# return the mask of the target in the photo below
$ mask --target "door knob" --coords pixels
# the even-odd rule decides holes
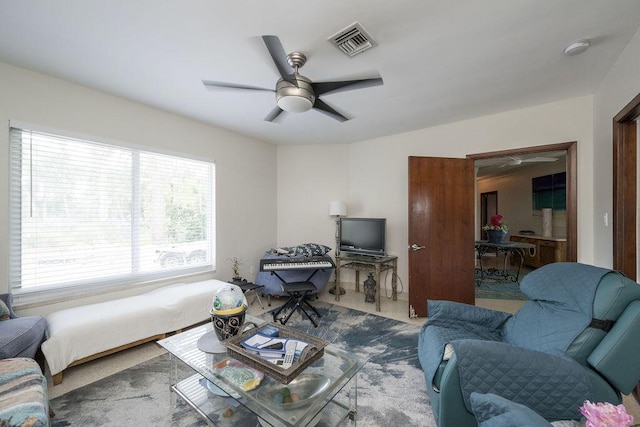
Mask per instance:
[[[421,249],[423,249],[426,247],[424,246],[419,246],[415,243],[410,246],[410,247],[413,251],[417,251]]]

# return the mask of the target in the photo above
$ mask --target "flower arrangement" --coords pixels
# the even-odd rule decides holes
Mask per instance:
[[[611,426],[624,427],[632,427],[634,421],[633,417],[627,413],[625,407],[621,404],[616,406],[607,402],[600,402],[594,403],[587,400],[580,409],[580,412],[586,420],[585,427],[607,427]]]
[[[482,227],[482,229],[486,231],[490,230],[494,230],[508,232],[508,227],[504,222],[503,224],[503,219],[502,215],[498,214],[491,216],[490,221],[490,223]]]

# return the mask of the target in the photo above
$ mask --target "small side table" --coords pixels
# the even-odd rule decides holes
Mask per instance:
[[[376,307],[376,311],[381,311],[380,298],[380,273],[388,270],[392,270],[392,300],[397,302],[397,261],[398,257],[390,255],[382,257],[378,257],[341,253],[335,257],[336,262],[335,277],[335,300],[340,301],[340,293],[338,292],[340,280],[340,270],[343,268],[355,270],[356,280],[355,289],[356,293],[360,291],[359,276],[359,271],[369,272],[373,272],[376,282],[376,292],[375,297]]]
[[[264,307],[259,294],[258,289],[264,288],[264,285],[258,285],[254,283],[243,280],[233,280],[228,282],[236,285],[241,288],[246,297],[250,292],[254,292],[254,297],[250,304],[251,306],[257,299],[262,309],[264,309]]]

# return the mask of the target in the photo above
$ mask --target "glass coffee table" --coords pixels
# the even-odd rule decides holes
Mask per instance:
[[[177,395],[183,399],[211,424],[218,425],[290,426],[331,426],[356,424],[357,396],[357,374],[366,361],[355,357],[330,345],[325,347],[323,356],[308,367],[299,375],[298,379],[323,377],[328,386],[323,387],[321,392],[295,405],[286,405],[275,403],[266,391],[280,389],[285,385],[265,375],[258,387],[250,391],[245,391],[230,380],[220,375],[220,371],[213,366],[229,359],[233,359],[226,353],[207,353],[200,350],[197,344],[199,339],[206,333],[213,330],[211,322],[158,341],[170,354],[171,360],[170,368],[171,404],[175,408]],[[262,319],[247,316],[247,321],[259,324],[265,323]]]

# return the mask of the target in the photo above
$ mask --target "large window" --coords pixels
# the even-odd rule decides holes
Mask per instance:
[[[146,281],[213,269],[214,249],[214,165],[210,163],[15,128],[10,129],[10,289],[17,293],[66,288],[73,286],[87,287],[132,284]]]

